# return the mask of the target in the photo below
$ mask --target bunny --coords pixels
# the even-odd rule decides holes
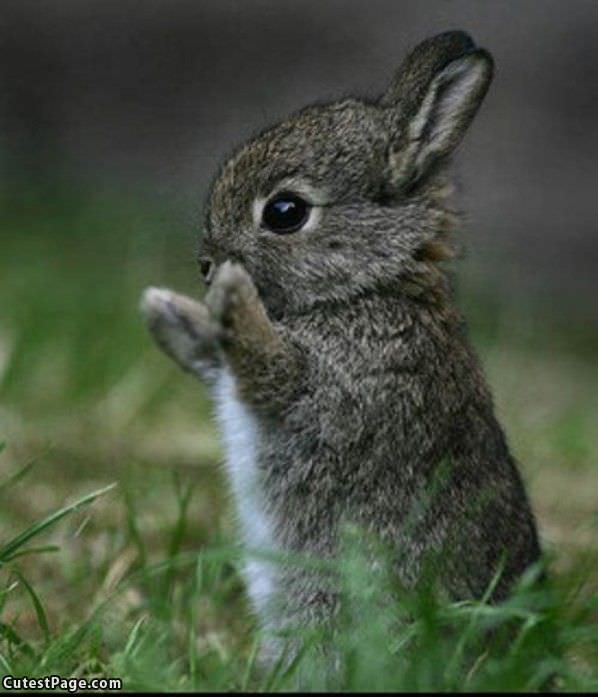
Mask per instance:
[[[502,601],[525,568],[541,556],[536,526],[521,479],[493,409],[492,397],[456,306],[444,262],[455,256],[451,236],[457,224],[446,165],[484,99],[493,74],[493,58],[462,31],[449,31],[422,42],[405,59],[385,93],[375,100],[353,98],[307,107],[250,140],[227,160],[211,187],[199,261],[209,289],[202,303],[165,289],[147,288],[141,306],[154,339],[181,367],[209,384],[225,446],[226,462],[244,544],[255,548],[334,559],[345,520],[369,530],[396,550],[395,574],[407,587],[417,584],[428,558],[434,558],[441,587],[453,599],[480,598],[499,572],[491,600]],[[337,606],[336,593],[315,574],[263,559],[249,559],[244,570],[251,602],[264,627],[274,630],[328,621]],[[432,490],[441,468],[445,475],[442,485]]]

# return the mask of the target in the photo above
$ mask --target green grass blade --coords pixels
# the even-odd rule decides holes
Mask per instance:
[[[142,616],[135,624],[130,633],[125,646],[123,653],[126,657],[134,654],[138,647],[139,643],[140,634],[142,627],[145,623],[147,618],[146,616]]]
[[[248,658],[247,662],[241,683],[240,692],[248,692],[250,681],[254,671],[260,646],[259,639],[254,639],[250,654]]]
[[[13,569],[13,572],[22,584],[30,597],[34,608],[39,625],[43,633],[46,646],[50,643],[50,632],[46,614],[40,599],[36,592],[23,575],[17,569]]]
[[[174,559],[178,556],[184,537],[187,526],[187,513],[192,494],[192,486],[183,487],[178,477],[175,474],[175,489],[178,509],[176,522],[172,532],[168,548],[168,559]],[[165,598],[173,585],[176,572],[176,565],[171,565],[164,577],[163,586],[163,593]]]
[[[14,485],[19,481],[26,476],[33,467],[36,464],[37,460],[31,460],[15,473],[7,478],[6,480],[0,483],[0,493]],[[1,443],[0,454],[4,448],[5,444]]]
[[[4,675],[10,675],[15,673],[14,669],[13,669],[8,661],[4,655],[0,653],[0,670],[2,670]]]
[[[115,487],[116,482],[96,491],[84,496],[75,502],[59,510],[43,519],[15,537],[0,548],[0,564],[5,563],[11,559],[17,550],[24,546],[28,541],[51,527],[63,518],[70,514],[79,510],[92,502]]]
[[[6,640],[10,647],[14,647],[26,654],[29,658],[35,655],[31,646],[23,639],[19,635],[11,626],[3,622],[0,622],[0,637]]]
[[[266,692],[275,692],[277,684],[281,681],[285,671],[285,663],[287,663],[289,656],[289,652],[288,645],[285,643],[281,652],[275,663],[266,676],[263,684],[258,691]]]
[[[5,561],[12,561],[16,559],[21,557],[26,556],[33,554],[54,553],[60,551],[60,547],[56,545],[47,545],[45,546],[33,547],[17,551],[13,554]]]
[[[137,522],[137,514],[135,500],[128,488],[124,490],[124,495],[126,510],[126,519],[128,532],[130,537],[138,552],[139,560],[139,565],[143,570],[147,563],[147,552],[145,544]]]

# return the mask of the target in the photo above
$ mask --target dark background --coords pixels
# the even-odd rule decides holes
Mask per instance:
[[[457,167],[463,191],[461,205],[469,213],[464,237],[469,251],[468,270],[514,297],[538,293],[550,304],[557,300],[593,319],[598,287],[598,3],[593,0],[425,0],[309,0],[290,2],[271,0],[3,0],[0,11],[0,165],[4,183],[19,175],[46,182],[59,176],[96,186],[106,185],[168,198],[182,217],[200,207],[209,180],[222,156],[247,135],[305,103],[352,93],[374,95],[381,91],[409,46],[434,33],[453,28],[464,28],[496,57],[496,77],[484,105],[459,153]]]

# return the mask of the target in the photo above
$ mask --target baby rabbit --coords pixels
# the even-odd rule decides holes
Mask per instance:
[[[337,553],[341,524],[347,520],[377,535],[396,550],[396,575],[406,586],[414,586],[429,558],[434,559],[442,589],[453,599],[479,598],[502,568],[492,599],[503,599],[520,573],[541,555],[534,520],[521,480],[494,412],[491,396],[457,310],[442,262],[452,257],[451,233],[456,227],[446,170],[448,158],[463,136],[483,100],[493,74],[493,58],[464,32],[449,31],[422,42],[407,56],[386,92],[377,100],[351,98],[306,108],[247,142],[224,164],[210,191],[200,264],[210,290],[201,303],[167,290],[149,288],[141,305],[154,339],[178,364],[210,385],[226,451],[226,464],[245,544],[253,548],[304,553],[330,559]],[[269,561],[249,560],[244,568],[249,595],[263,626],[274,629],[325,621],[335,611],[335,594],[312,573]],[[441,486],[435,486],[441,469],[444,473]]]

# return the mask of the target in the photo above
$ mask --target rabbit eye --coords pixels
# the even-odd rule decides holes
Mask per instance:
[[[281,192],[267,202],[263,210],[262,217],[262,225],[271,231],[280,234],[286,234],[295,232],[302,228],[310,217],[311,205],[301,197],[291,192]]]

